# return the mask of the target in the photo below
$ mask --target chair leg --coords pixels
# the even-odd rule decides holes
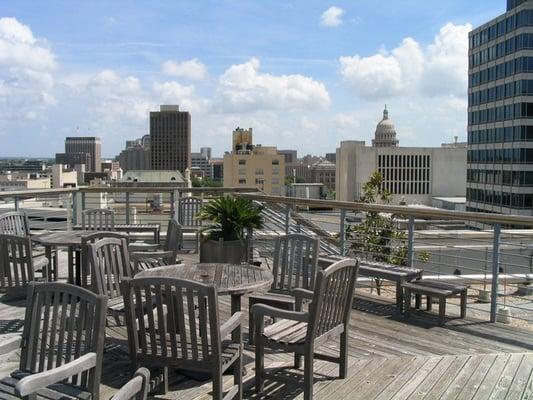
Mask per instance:
[[[159,385],[159,386],[157,390],[158,394],[164,395],[168,393],[168,386],[169,388],[168,381],[168,367],[163,367],[161,372],[162,376],[162,381]]]
[[[252,307],[255,302],[254,302],[250,300],[249,305],[249,333],[248,337],[249,337],[248,341],[249,345],[254,345],[255,327],[253,319],[253,315],[251,311]]]
[[[405,301],[404,309],[404,313],[405,317],[409,317],[410,316],[411,306],[411,290],[409,289],[405,289],[404,292],[404,303]]]
[[[421,295],[419,294],[415,294],[415,309],[419,310],[421,307]]]
[[[256,331],[255,344],[255,387],[256,393],[261,393],[264,388],[263,374],[264,368],[264,359],[263,344],[259,333]]]
[[[213,400],[223,400],[223,386],[222,373],[220,369],[214,370],[212,386],[213,392],[213,397],[212,395]]]
[[[313,400],[313,373],[314,375],[313,366],[314,362],[313,355],[313,350],[307,351],[304,357],[304,400]]]
[[[461,293],[461,315],[460,313],[461,318],[465,318],[466,316],[467,297],[467,291],[466,289],[462,292]]]
[[[242,372],[243,374],[242,355],[242,345],[241,343],[239,350],[239,356],[235,362],[233,367],[233,371],[234,383],[238,388],[238,392],[234,399],[241,400],[242,400],[243,394],[243,379]]]
[[[439,300],[439,325],[441,325],[441,326],[445,324],[446,303],[446,299],[443,295]]]
[[[431,311],[432,309],[432,300],[431,296],[427,296],[427,311]]]
[[[346,331],[342,333],[341,332],[340,340],[340,344],[339,367],[339,375],[340,379],[342,379],[346,378],[347,374],[348,364],[347,349],[348,345],[348,336]]]
[[[303,357],[299,354],[295,353],[294,358],[294,367],[295,369],[299,369],[301,366],[301,357]]]

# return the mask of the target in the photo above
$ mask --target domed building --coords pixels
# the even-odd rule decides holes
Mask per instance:
[[[396,138],[396,132],[394,124],[389,118],[389,114],[386,105],[383,114],[383,118],[377,125],[375,133],[375,139],[372,140],[372,147],[398,147],[399,142]]]

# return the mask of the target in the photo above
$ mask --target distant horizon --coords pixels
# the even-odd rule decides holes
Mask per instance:
[[[4,2],[0,17],[0,80],[4,82],[0,96],[3,106],[0,110],[0,156],[43,158],[62,151],[65,136],[100,136],[105,158],[114,158],[125,147],[125,142],[149,133],[149,112],[158,110],[160,104],[177,104],[192,115],[192,148],[211,146],[215,154],[222,154],[231,148],[231,131],[238,126],[254,127],[254,142],[281,148],[296,148],[301,154],[323,154],[334,151],[342,140],[364,140],[369,144],[386,103],[401,145],[431,147],[453,141],[454,136],[466,141],[467,99],[468,32],[505,11],[505,0],[459,0],[415,2],[411,0],[392,0],[358,4],[345,0],[329,3],[298,0],[288,2],[227,0],[211,3],[188,0],[178,3],[163,0],[148,4],[138,1],[128,2],[96,0],[89,2],[59,0],[52,3],[45,0]]]

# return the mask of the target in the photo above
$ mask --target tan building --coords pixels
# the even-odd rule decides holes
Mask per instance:
[[[326,160],[322,160],[313,164],[310,169],[311,169],[311,177],[312,183],[321,183],[325,185],[331,191],[335,190],[336,165]]]
[[[224,187],[256,187],[268,194],[279,195],[283,194],[284,183],[285,179],[285,160],[283,155],[278,154],[277,148],[273,146],[269,146],[253,145],[252,136],[252,129],[246,130],[238,127],[233,133],[233,143],[232,152],[224,155],[223,165]]]

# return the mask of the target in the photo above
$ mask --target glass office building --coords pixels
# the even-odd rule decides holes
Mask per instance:
[[[508,0],[506,13],[472,31],[469,36],[468,139],[467,170],[467,210],[472,211],[533,215],[533,0]]]

